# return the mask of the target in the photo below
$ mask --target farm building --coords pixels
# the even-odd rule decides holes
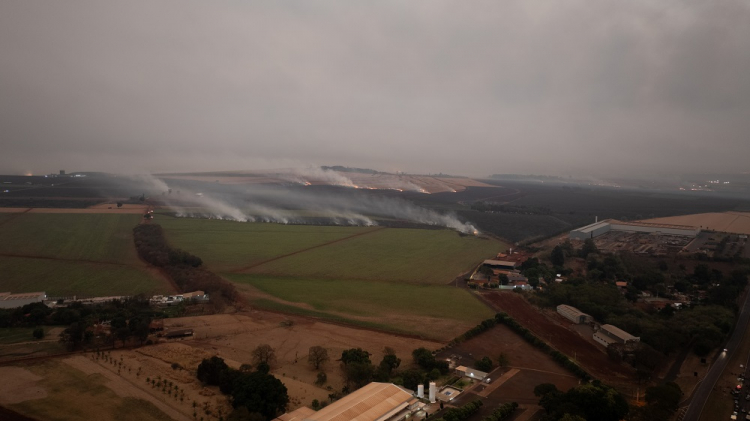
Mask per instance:
[[[180,330],[175,330],[167,332],[163,334],[163,337],[167,339],[172,339],[188,337],[193,336],[194,332],[193,329],[178,329]]]
[[[640,337],[636,337],[612,325],[602,325],[598,331],[594,332],[593,337],[594,340],[606,347],[613,343],[619,343],[626,344],[640,341]]]
[[[637,232],[646,233],[658,233],[666,235],[674,235],[692,237],[697,236],[701,228],[690,226],[662,224],[642,222],[624,222],[610,219],[608,220],[600,221],[571,231],[568,238],[572,239],[583,240],[597,237],[611,231]]]
[[[594,321],[593,317],[587,314],[582,312],[576,308],[571,306],[565,305],[557,305],[557,312],[564,317],[569,320],[577,324],[584,324],[589,323]]]
[[[495,260],[489,259],[491,260],[485,260],[482,264],[494,269],[498,269],[513,270],[515,269],[518,263],[514,261],[499,260]]]
[[[474,369],[463,366],[458,366],[455,370],[455,374],[460,376],[467,377],[481,381],[483,381],[488,375],[488,373]]]
[[[414,413],[421,409],[423,405],[412,393],[391,383],[382,383],[372,382],[316,412],[306,407],[302,407],[292,412],[284,414],[273,420],[276,421],[337,421],[341,420],[354,421],[399,421],[407,419]]]
[[[28,304],[39,302],[41,302],[47,298],[46,293],[44,292],[21,293],[17,294],[12,294],[9,292],[2,292],[0,295],[0,308],[7,309],[21,307]]]

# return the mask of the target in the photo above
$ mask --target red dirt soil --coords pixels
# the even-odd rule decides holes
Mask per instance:
[[[571,358],[575,356],[576,362],[595,377],[607,381],[621,382],[633,379],[634,373],[629,367],[610,361],[607,355],[596,345],[583,338],[563,325],[563,319],[559,322],[553,321],[536,309],[520,295],[508,292],[509,293],[481,293],[482,298],[491,304],[495,309],[505,312],[554,348]]]

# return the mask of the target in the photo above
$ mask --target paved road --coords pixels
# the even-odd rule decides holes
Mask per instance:
[[[682,421],[698,421],[704,406],[717,381],[723,372],[729,360],[733,353],[738,351],[739,346],[744,336],[747,332],[748,324],[750,320],[750,292],[746,296],[737,324],[731,337],[725,346],[729,351],[724,355],[720,355],[716,360],[708,372],[706,376],[698,386],[692,397],[690,405]]]

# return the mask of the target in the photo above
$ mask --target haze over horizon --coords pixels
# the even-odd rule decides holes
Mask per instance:
[[[317,165],[341,165],[417,173],[445,173],[479,176],[502,173],[615,176],[723,172],[746,172],[750,146],[750,3],[737,0],[717,2],[660,1],[548,3],[536,0],[463,4],[441,1],[387,2],[253,2],[137,1],[108,3],[74,0],[65,2],[7,1],[0,4],[0,173],[45,173],[61,169],[72,171],[153,172],[246,170]]]

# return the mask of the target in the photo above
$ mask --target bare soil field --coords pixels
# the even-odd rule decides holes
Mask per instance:
[[[43,378],[21,367],[0,367],[0,378],[4,379],[0,384],[0,404],[4,405],[17,403],[32,399],[39,399],[47,396],[46,390],[37,384]]]
[[[489,302],[500,311],[504,311],[543,340],[578,363],[595,377],[611,383],[618,383],[627,382],[633,378],[633,372],[629,367],[611,362],[603,349],[591,343],[586,339],[567,328],[565,319],[554,314],[548,316],[524,300],[522,296],[509,292],[507,293],[483,293],[482,297]]]
[[[699,227],[709,230],[740,234],[750,234],[750,213],[746,212],[724,212],[722,213],[705,213],[659,218],[649,219],[641,222],[681,225],[685,225]]]
[[[323,323],[302,317],[283,315],[269,312],[253,311],[248,313],[229,315],[199,316],[165,320],[165,328],[194,328],[194,339],[179,342],[201,351],[206,354],[193,354],[189,357],[175,357],[159,351],[157,356],[171,362],[175,361],[192,371],[200,361],[199,355],[217,355],[225,359],[230,366],[253,362],[251,353],[259,344],[268,344],[276,350],[276,362],[271,366],[272,372],[288,387],[290,398],[290,409],[310,404],[313,399],[325,400],[330,392],[325,387],[330,386],[335,390],[342,390],[343,381],[337,360],[345,349],[360,347],[371,353],[371,359],[375,365],[381,361],[385,347],[391,347],[402,360],[402,367],[408,367],[411,362],[411,351],[420,347],[435,349],[441,347],[441,343],[433,342],[368,330],[358,329],[327,323]],[[309,348],[317,345],[325,347],[331,360],[319,370],[327,373],[328,383],[322,387],[313,386],[318,372],[306,361]],[[141,352],[150,352],[148,347]]]
[[[439,357],[446,358],[452,355],[461,356],[460,364],[469,367],[473,367],[476,360],[481,360],[485,355],[496,361],[500,353],[505,353],[509,359],[509,366],[513,368],[538,370],[538,371],[554,373],[575,378],[569,372],[553,361],[550,357],[531,345],[504,325],[498,325],[474,338],[439,353]]]

